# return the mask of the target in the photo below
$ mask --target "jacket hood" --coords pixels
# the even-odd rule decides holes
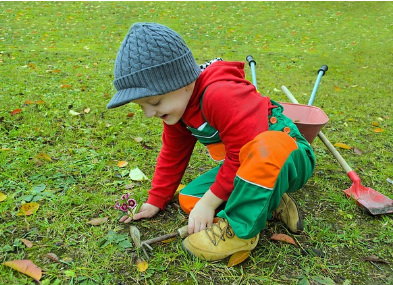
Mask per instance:
[[[244,62],[237,62],[217,61],[212,64],[205,69],[200,75],[195,84],[194,90],[187,107],[186,111],[183,115],[183,120],[187,122],[191,122],[195,126],[199,126],[205,122],[205,121],[200,110],[200,99],[204,91],[209,85],[218,81],[232,81],[249,85],[252,83],[245,79]]]

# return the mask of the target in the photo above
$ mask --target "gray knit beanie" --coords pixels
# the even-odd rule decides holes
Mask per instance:
[[[149,96],[161,95],[173,91],[177,90],[191,83],[197,79],[201,71],[199,65],[196,63],[191,51],[179,34],[165,26],[155,23],[134,23],[122,43],[117,55],[115,63],[114,74],[115,79],[113,83],[117,91],[107,106],[108,109],[117,107],[128,103],[133,100]]]

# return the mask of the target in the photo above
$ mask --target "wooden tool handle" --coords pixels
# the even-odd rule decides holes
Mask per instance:
[[[177,232],[180,237],[183,238],[187,237],[189,235],[188,232],[188,225],[184,226],[178,229]]]

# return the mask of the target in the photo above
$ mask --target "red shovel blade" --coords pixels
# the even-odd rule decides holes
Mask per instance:
[[[373,215],[377,215],[393,213],[393,200],[387,197],[373,189],[362,185],[355,182],[349,189],[344,190],[347,196],[356,200],[357,204],[369,211]]]

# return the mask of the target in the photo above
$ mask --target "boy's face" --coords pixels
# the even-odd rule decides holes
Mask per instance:
[[[166,124],[170,125],[174,125],[180,120],[184,113],[189,101],[193,91],[194,83],[182,88],[162,95],[152,96],[131,101],[139,105],[140,105],[145,114],[147,118],[153,117],[157,117],[162,119]]]

